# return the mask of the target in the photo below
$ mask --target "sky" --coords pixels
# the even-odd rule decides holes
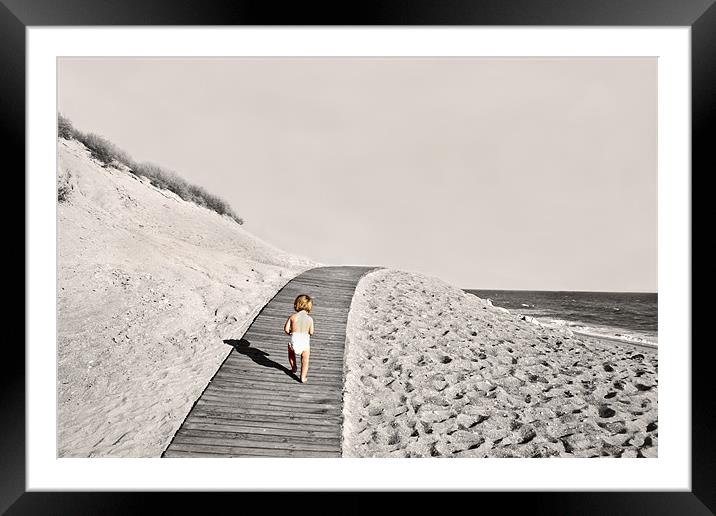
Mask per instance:
[[[460,288],[655,292],[657,288],[657,62],[655,58],[438,58],[61,58],[58,62],[58,110],[82,130],[102,134],[138,160],[158,163],[227,200],[245,221],[244,228],[278,247],[326,264],[380,265],[436,276]]]

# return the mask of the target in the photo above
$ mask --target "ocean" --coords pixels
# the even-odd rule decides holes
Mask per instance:
[[[512,312],[533,317],[543,324],[550,326],[567,326],[573,331],[582,334],[656,346],[658,342],[658,293],[569,292],[545,291],[481,290],[470,290],[464,290],[484,299],[490,299],[493,305],[505,308]]]

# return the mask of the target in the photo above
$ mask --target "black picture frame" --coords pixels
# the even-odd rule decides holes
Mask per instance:
[[[0,0],[0,88],[1,123],[5,157],[13,158],[5,171],[25,169],[25,29],[30,26],[143,25],[456,25],[645,26],[683,26],[691,28],[692,118],[692,177],[706,177],[716,170],[711,138],[716,112],[716,0],[437,0],[333,2],[293,2],[279,7],[270,2],[233,0],[101,0]],[[280,509],[301,505],[295,495],[233,493],[25,492],[25,352],[8,337],[3,356],[4,369],[0,377],[0,414],[2,418],[0,446],[0,511],[11,515],[38,514],[124,514],[152,511],[151,504],[161,504],[161,513],[193,512],[226,503],[240,510],[270,497],[270,505]],[[450,503],[471,505],[495,499],[504,510],[533,514],[713,514],[716,510],[714,425],[710,363],[708,359],[710,345],[708,340],[692,348],[692,490],[688,492],[643,492],[455,493]],[[341,503],[343,513],[374,511],[376,494],[346,493]],[[403,511],[424,506],[424,497],[417,492],[391,509]],[[391,502],[381,502],[380,507],[390,510]],[[23,249],[23,263],[28,259]]]

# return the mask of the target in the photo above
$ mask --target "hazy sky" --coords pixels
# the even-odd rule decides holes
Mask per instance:
[[[225,198],[245,220],[245,228],[279,247],[328,264],[374,264],[427,273],[463,288],[640,291],[657,291],[657,61],[653,58],[388,58],[68,59],[58,61],[59,110],[80,129],[102,134],[140,160],[153,161]]]

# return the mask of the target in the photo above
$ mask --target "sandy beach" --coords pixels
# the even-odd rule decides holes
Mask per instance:
[[[223,339],[240,339],[259,310],[295,275],[318,264],[280,250],[251,235],[234,221],[186,201],[121,167],[102,167],[79,142],[59,139],[59,177],[69,194],[58,206],[58,456],[65,457],[156,457],[162,453],[192,406],[231,349]],[[347,326],[342,443],[344,457],[656,457],[658,443],[656,350],[574,334],[570,329],[545,327],[532,318],[510,312],[434,278],[385,268],[362,278],[354,294]]]
[[[230,349],[222,339],[240,339],[255,314],[288,280],[316,263],[284,252],[256,238],[232,220],[186,201],[121,168],[103,167],[90,158],[84,146],[75,141],[59,139],[59,181],[69,187],[69,197],[58,206],[57,350],[58,354],[58,455],[62,457],[90,457],[111,456],[158,457]]]
[[[657,381],[658,360],[655,350],[576,335],[568,329],[546,328],[434,278],[385,268],[363,277],[355,293],[348,322],[345,365],[343,455],[349,457],[654,457],[658,456]]]

